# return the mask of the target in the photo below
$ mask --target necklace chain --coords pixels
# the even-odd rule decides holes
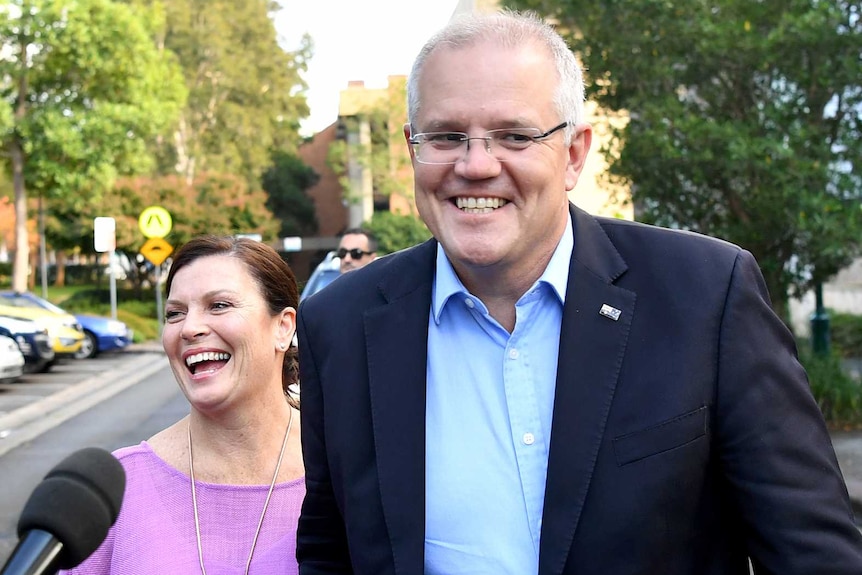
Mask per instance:
[[[268,491],[254,536],[248,558],[246,564],[244,574],[248,575],[250,566],[258,538],[270,500],[279,473],[293,420],[293,409],[290,407],[290,415],[274,474],[271,482]],[[202,575],[206,575],[206,570],[204,564],[201,539],[199,516],[196,495],[195,478],[193,461],[192,442],[190,426],[189,421],[188,432],[188,444],[191,491],[193,506],[196,540],[199,560]]]

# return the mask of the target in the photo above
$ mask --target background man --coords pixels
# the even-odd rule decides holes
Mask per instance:
[[[353,228],[345,231],[341,238],[338,249],[336,253],[340,260],[340,269],[342,274],[365,266],[376,258],[377,244],[376,239],[371,232],[362,228]]]

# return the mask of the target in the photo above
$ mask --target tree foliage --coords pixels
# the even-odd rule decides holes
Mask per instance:
[[[862,23],[859,3],[846,0],[726,0],[720,3],[697,0],[616,0],[598,3],[581,0],[508,0],[508,7],[534,10],[556,22],[581,57],[590,76],[589,94],[607,111],[628,113],[631,121],[616,133],[608,149],[617,148],[619,155],[609,155],[610,179],[630,185],[639,219],[666,226],[684,228],[728,239],[754,252],[763,270],[777,311],[785,318],[788,294],[798,294],[833,275],[860,253],[862,238],[859,203],[862,196],[860,126],[862,112]]]
[[[140,231],[138,221],[140,215],[148,206],[161,206],[170,213],[172,221],[171,232],[163,239],[176,249],[193,237],[204,233],[225,234],[260,234],[265,242],[277,239],[278,223],[266,206],[267,195],[261,190],[249,188],[244,178],[232,175],[200,173],[191,184],[181,175],[146,177],[141,176],[119,178],[113,188],[106,194],[98,212],[90,211],[79,216],[71,225],[79,232],[78,244],[84,254],[93,254],[93,218],[99,215],[111,214],[116,224],[116,251],[126,254],[133,263],[147,239]],[[131,279],[139,285],[146,277],[143,272],[151,267],[143,265]]]
[[[165,240],[175,246],[179,246],[195,236],[203,233],[228,234],[259,234],[267,241],[276,239],[279,225],[266,206],[266,195],[263,191],[250,189],[244,179],[233,175],[200,173],[190,185],[181,175],[149,177],[121,178],[105,197],[102,209],[105,213],[115,214],[117,243],[117,249],[129,253],[137,253],[147,239],[139,231],[138,218],[146,207],[156,205],[163,207],[171,214],[172,228]]]
[[[12,172],[15,195],[16,233],[13,288],[25,290],[29,251],[26,231],[28,190],[42,196],[61,213],[81,213],[100,196],[118,174],[141,172],[150,166],[146,144],[174,120],[186,94],[171,54],[156,48],[147,25],[152,15],[109,0],[13,0],[0,7],[0,94],[0,133],[6,166]]]
[[[266,205],[281,223],[280,232],[281,237],[298,236],[311,236],[317,234],[318,226],[314,203],[306,192],[319,181],[320,176],[297,156],[286,152],[275,152],[272,157],[272,166],[265,171],[262,178],[262,186],[268,197]]]
[[[182,67],[189,93],[188,103],[183,111],[181,121],[172,139],[164,142],[160,149],[163,173],[179,172],[190,180],[200,171],[240,174],[254,185],[269,164],[271,149],[295,150],[299,143],[299,120],[309,115],[304,93],[306,86],[300,75],[305,69],[313,47],[307,37],[298,51],[290,53],[280,48],[271,14],[278,9],[278,3],[270,0],[173,0],[167,4],[167,24],[164,36],[164,45],[177,55]]]

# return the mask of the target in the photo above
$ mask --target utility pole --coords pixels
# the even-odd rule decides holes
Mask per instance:
[[[811,329],[811,340],[813,352],[819,355],[828,355],[830,347],[830,324],[829,316],[823,304],[822,282],[818,282],[815,286],[815,310],[810,319]]]

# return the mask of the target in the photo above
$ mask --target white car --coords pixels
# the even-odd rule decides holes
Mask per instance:
[[[6,382],[13,381],[20,377],[23,373],[25,359],[16,341],[6,336],[0,336],[0,382]]]

